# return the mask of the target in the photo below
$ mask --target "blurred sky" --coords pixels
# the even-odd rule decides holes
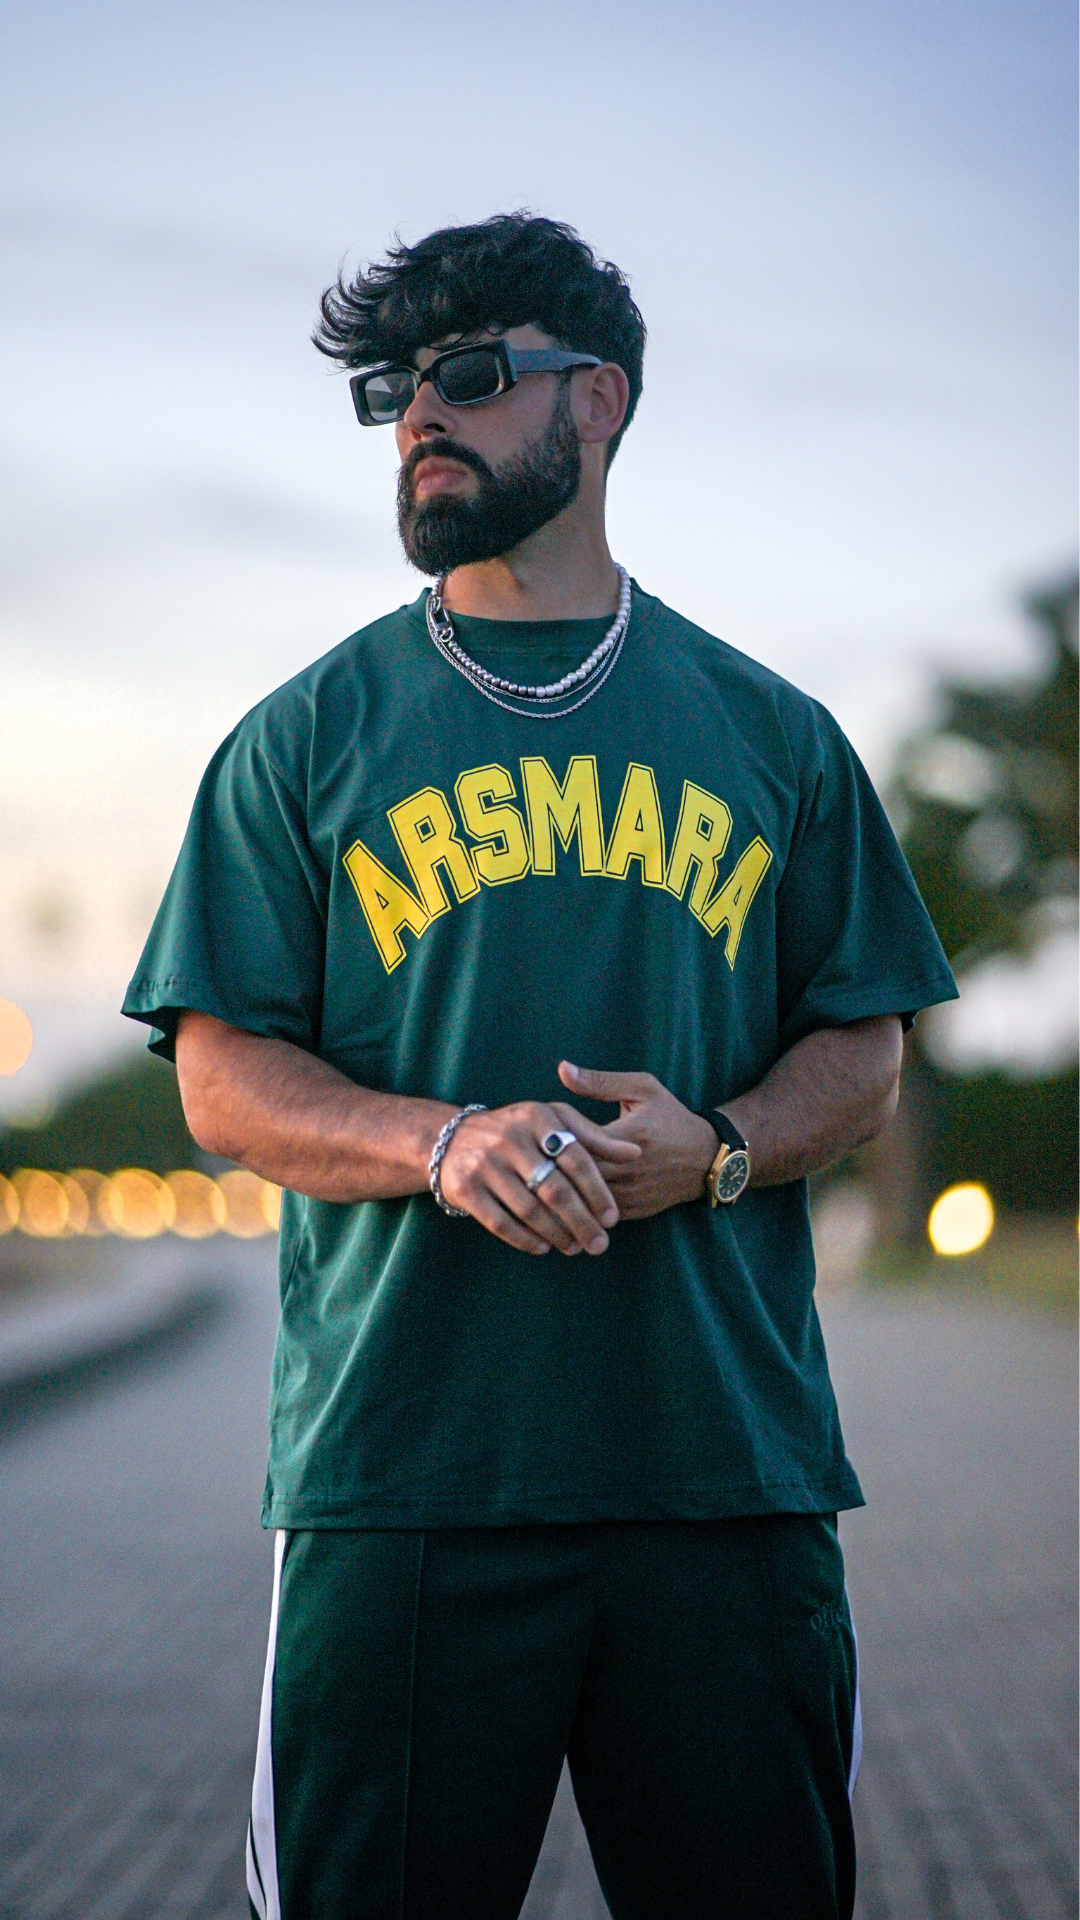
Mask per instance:
[[[61,5],[8,1],[0,16],[0,347],[3,363],[0,613],[0,993],[46,1007],[111,1007],[123,986],[178,844],[199,772],[221,735],[265,692],[355,628],[420,590],[398,555],[393,522],[394,437],[357,430],[344,383],[307,344],[318,294],[339,264],[377,255],[390,239],[522,204],[569,220],[628,273],[650,330],[644,400],[611,475],[612,547],[647,589],[827,700],[880,778],[896,734],[925,708],[933,662],[973,672],[1016,670],[1033,657],[1016,593],[1060,572],[1074,557],[1074,15],[1062,0],[839,0],[506,7],[197,4]]]

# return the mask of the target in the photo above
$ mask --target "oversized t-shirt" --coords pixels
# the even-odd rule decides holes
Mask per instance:
[[[909,1014],[956,992],[948,966],[878,800],[850,745],[822,706],[635,587],[623,654],[600,692],[570,716],[542,721],[494,706],[437,653],[426,632],[423,597],[356,634],[252,710],[214,756],[124,1010],[157,1028],[150,1045],[171,1057],[179,1009],[192,1008],[311,1052],[366,1088],[494,1107],[524,1098],[567,1100],[556,1065],[650,1071],[691,1109],[722,1103],[753,1087],[786,1049],[810,1031],[876,1015]],[[285,1193],[280,1238],[281,1319],[274,1363],[265,1523],[288,1528],[430,1527],[829,1511],[862,1503],[844,1448],[813,1297],[814,1265],[805,1182],[750,1189],[731,1207],[683,1204],[646,1220],[617,1224],[601,1257],[529,1256],[438,1210],[430,1194],[341,1205]],[[588,654],[607,622],[501,623],[453,616],[462,645],[515,682],[552,682]]]

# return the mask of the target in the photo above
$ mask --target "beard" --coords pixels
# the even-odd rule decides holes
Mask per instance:
[[[400,469],[397,493],[398,529],[407,560],[423,574],[440,578],[455,568],[500,557],[530,537],[574,501],[581,481],[581,452],[563,384],[546,430],[511,460],[495,470],[473,449],[451,440],[415,446]],[[477,493],[468,500],[439,496],[416,502],[412,476],[423,459],[434,454],[453,459],[476,473],[479,483]]]

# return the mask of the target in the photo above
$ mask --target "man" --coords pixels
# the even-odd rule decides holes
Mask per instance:
[[[955,987],[874,792],[834,721],[813,701],[648,597],[613,564],[604,533],[605,474],[640,394],[644,327],[622,276],[557,223],[518,214],[434,235],[327,291],[315,343],[347,366],[360,422],[397,431],[400,529],[407,556],[438,588],[354,636],[251,712],[215,756],[126,1007],[173,1054],[195,1139],[283,1185],[280,1316],[264,1523],[278,1529],[275,1588],[248,1861],[251,1904],[259,1916],[513,1920],[527,1890],[565,1754],[613,1920],[712,1915],[809,1920],[852,1913],[854,1865],[848,1789],[857,1762],[855,1649],[835,1520],[862,1497],[845,1455],[815,1311],[805,1177],[879,1131],[896,1103],[902,1024]],[[686,366],[677,405],[707,406],[708,356]]]

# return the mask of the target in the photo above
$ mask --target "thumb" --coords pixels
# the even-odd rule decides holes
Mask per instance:
[[[650,1097],[657,1089],[658,1084],[653,1075],[647,1073],[602,1071],[583,1068],[564,1060],[558,1065],[559,1076],[565,1086],[580,1095],[600,1100],[625,1104],[638,1104]]]

